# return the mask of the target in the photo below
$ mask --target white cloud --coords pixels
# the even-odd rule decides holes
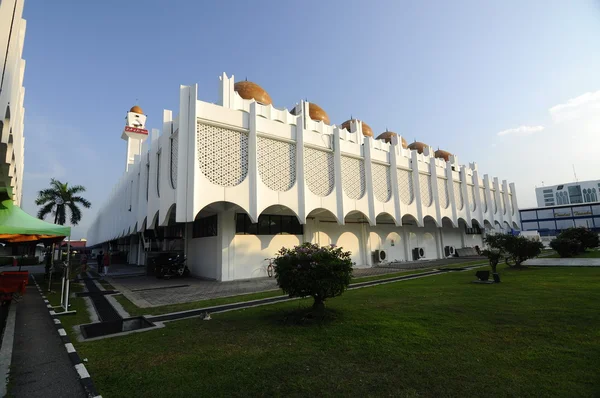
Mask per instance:
[[[516,128],[513,128],[501,131],[497,133],[498,136],[511,135],[528,135],[536,133],[544,130],[544,126],[520,126]]]
[[[554,123],[559,123],[576,119],[580,119],[600,110],[600,91],[593,92],[588,92],[577,97],[570,99],[565,103],[556,105],[550,108],[549,112]]]

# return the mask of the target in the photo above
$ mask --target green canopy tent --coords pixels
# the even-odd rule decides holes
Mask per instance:
[[[66,237],[70,235],[71,228],[67,226],[56,225],[51,223],[46,222],[30,215],[14,204],[11,198],[6,198],[0,202],[0,241],[8,243],[35,242],[49,243],[60,242]]]

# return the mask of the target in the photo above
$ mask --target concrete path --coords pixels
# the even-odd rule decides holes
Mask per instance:
[[[53,320],[48,314],[48,310],[35,285],[28,285],[26,293],[18,305],[14,341],[14,345],[11,369],[10,396],[19,397],[86,397],[80,382],[79,377],[56,330]]]
[[[564,267],[600,267],[600,258],[546,258],[541,257],[537,258],[528,260],[523,263],[524,266]]]

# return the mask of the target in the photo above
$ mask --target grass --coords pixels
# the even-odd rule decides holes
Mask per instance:
[[[321,320],[300,325],[293,321],[310,301],[302,300],[213,315],[213,321],[203,321],[197,318],[168,323],[165,328],[104,340],[78,344],[78,352],[90,361],[86,364],[101,395],[112,397],[143,396],[161,397],[216,396],[397,396],[401,397],[482,396],[599,396],[600,390],[600,316],[598,312],[600,268],[530,268],[521,270],[501,269],[502,283],[493,285],[470,284],[474,272],[452,273],[351,291],[327,302],[327,316]]]
[[[267,291],[241,295],[210,299],[184,303],[144,308],[139,307],[123,295],[115,295],[117,300],[131,316],[152,315],[157,315],[215,306],[279,296],[284,294],[282,290],[278,290]],[[400,275],[410,275],[430,271],[437,268],[439,269],[461,267],[485,263],[486,259],[461,263],[438,267],[431,267],[414,270],[406,270],[384,274],[358,278],[353,278],[352,283],[380,280],[396,277]]]
[[[591,250],[581,253],[574,257],[572,258],[600,258],[600,250],[596,249],[597,250]],[[560,257],[556,252],[552,255],[547,257],[550,258],[560,258]]]

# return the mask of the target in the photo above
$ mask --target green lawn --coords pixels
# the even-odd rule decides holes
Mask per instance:
[[[600,258],[600,250],[596,249],[597,250],[589,250],[578,255],[573,258]],[[552,258],[560,258],[560,257],[556,252],[552,255],[547,257]]]
[[[402,397],[477,396],[600,396],[600,268],[531,268],[522,270],[501,269],[503,283],[494,285],[470,284],[474,271],[452,273],[351,291],[327,302],[328,316],[324,321],[298,324],[290,314],[311,302],[303,300],[213,315],[213,321],[203,321],[197,318],[168,323],[165,328],[104,340],[76,344],[80,355],[90,361],[86,364],[100,393],[105,397],[274,396],[398,396]]]
[[[284,295],[282,290],[276,290],[233,296],[184,303],[145,308],[138,307],[123,295],[119,295],[115,296],[117,300],[129,314],[133,316],[148,315],[156,315],[189,310],[227,304],[254,300]],[[421,273],[430,271],[434,269],[452,268],[468,266],[479,264],[485,264],[485,260],[478,260],[438,267],[432,267],[415,270],[407,270],[372,276],[357,278],[352,278],[352,283],[389,279],[394,277]],[[107,286],[107,290],[110,290]]]

